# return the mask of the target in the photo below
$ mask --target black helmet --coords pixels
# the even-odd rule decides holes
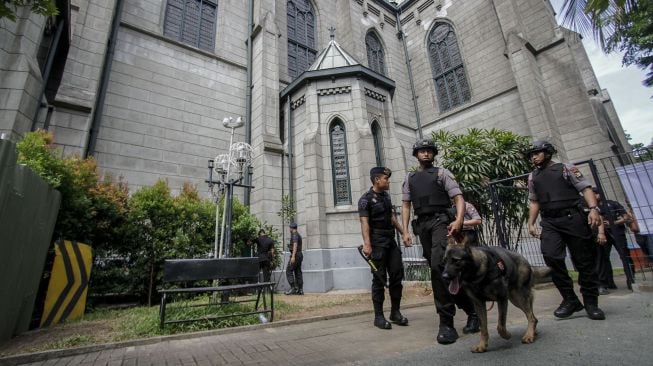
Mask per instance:
[[[435,155],[439,154],[438,153],[438,149],[436,144],[434,140],[425,138],[417,141],[413,146],[413,152],[412,154],[415,158],[417,155],[417,151],[420,149],[429,148],[433,150]]]
[[[531,154],[536,153],[534,152],[544,151],[549,154],[552,155],[556,153],[557,151],[555,147],[550,143],[548,141],[542,140],[538,140],[533,142],[525,152],[528,158],[530,158]]]

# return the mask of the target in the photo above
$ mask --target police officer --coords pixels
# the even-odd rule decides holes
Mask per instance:
[[[389,277],[388,286],[391,303],[390,320],[398,325],[404,326],[408,325],[408,319],[400,313],[400,304],[402,295],[404,272],[402,260],[402,253],[395,240],[395,228],[403,235],[404,230],[393,214],[391,199],[388,192],[390,186],[389,179],[391,175],[390,169],[383,167],[375,167],[370,170],[370,178],[373,185],[359,200],[358,209],[363,239],[363,253],[372,260],[377,269],[377,273],[372,277],[372,299],[374,310],[374,325],[381,329],[391,329],[391,324],[385,319],[383,311],[384,293],[384,280]]]
[[[433,166],[435,157],[438,152],[435,142],[429,139],[423,139],[416,142],[413,146],[413,155],[419,162],[419,167],[417,171],[408,173],[402,187],[403,198],[402,215],[404,228],[410,223],[411,205],[417,217],[413,222],[413,231],[419,236],[423,249],[423,254],[431,268],[431,280],[436,310],[440,318],[439,330],[436,340],[442,344],[451,344],[457,340],[458,335],[453,323],[457,304],[468,316],[467,324],[463,329],[463,333],[473,333],[479,331],[479,320],[476,314],[472,303],[463,290],[454,296],[450,294],[442,277],[444,255],[447,244],[447,235],[460,233],[464,219],[465,203],[460,189],[452,173],[446,169]],[[455,219],[452,220],[447,212],[451,205],[450,200],[455,202],[456,212]],[[408,246],[412,240],[407,229],[401,237]]]
[[[303,275],[301,267],[303,259],[302,248],[302,238],[297,229],[297,224],[293,222],[289,224],[290,238],[289,250],[290,252],[290,258],[286,270],[286,274],[287,280],[290,286],[290,290],[284,293],[287,295],[303,295]]]
[[[629,223],[632,219],[625,209],[619,202],[611,200],[602,200],[599,189],[592,188],[598,204],[601,209],[602,223],[605,228],[603,230],[606,241],[598,247],[597,256],[597,273],[599,281],[599,292],[601,295],[609,293],[608,289],[617,289],[613,276],[610,258],[610,253],[613,246],[617,251],[622,262],[627,281],[627,286],[630,290],[634,281],[631,269],[632,264],[630,259],[629,250],[627,246],[626,231],[626,223]]]
[[[476,227],[482,224],[482,219],[476,208],[469,202],[465,201],[465,210],[462,233],[466,236],[468,240],[468,244],[472,246],[479,246],[478,233]]]
[[[551,160],[556,151],[555,147],[549,142],[541,140],[532,143],[527,152],[529,159],[537,167],[529,176],[528,181],[530,205],[528,223],[529,233],[534,237],[541,239],[541,249],[546,265],[550,267],[552,279],[564,300],[554,312],[557,318],[566,318],[584,308],[589,318],[595,320],[605,319],[604,313],[598,306],[598,277],[596,271],[596,248],[592,236],[592,228],[597,227],[601,219],[598,205],[590,184],[576,167],[571,164],[556,163]],[[573,288],[573,283],[568,273],[565,262],[566,248],[570,251],[572,261],[579,273],[578,280],[584,303],[580,302]],[[579,192],[583,195],[590,213],[586,216],[581,207]],[[539,235],[534,223],[539,213],[541,217],[541,233]]]
[[[260,229],[259,232],[259,236],[256,241],[257,245],[257,252],[259,260],[259,267],[263,274],[263,282],[270,282],[271,278],[271,274],[273,266],[274,254],[274,241],[268,236],[264,229]]]

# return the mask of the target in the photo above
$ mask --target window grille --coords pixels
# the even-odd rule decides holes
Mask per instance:
[[[348,160],[346,135],[344,126],[340,121],[336,121],[332,125],[330,129],[331,152],[334,193],[334,203],[336,206],[341,205],[347,205],[351,204],[351,194],[348,167]]]
[[[383,151],[383,142],[382,138],[381,129],[377,121],[372,122],[372,134],[374,143],[376,162],[376,166],[384,166]]]
[[[428,50],[440,112],[444,112],[467,102],[471,99],[471,94],[461,54],[457,43],[457,39],[452,26],[446,23],[437,23],[429,34],[428,43]]]
[[[168,0],[167,4],[164,28],[164,35],[178,41],[204,50],[213,51],[215,47],[215,41],[217,10],[217,3],[206,0]]]
[[[309,68],[314,61],[317,53],[315,46],[315,17],[313,8],[308,0],[288,0],[287,5],[288,54],[288,70],[289,76],[293,79]]]
[[[368,62],[369,68],[383,75],[386,74],[385,70],[384,51],[381,43],[374,31],[369,31],[366,36],[365,40],[367,52]]]

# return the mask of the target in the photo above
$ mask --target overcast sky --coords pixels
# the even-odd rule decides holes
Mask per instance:
[[[653,88],[647,88],[642,85],[642,81],[645,77],[645,71],[634,66],[622,67],[621,63],[622,55],[616,53],[607,55],[603,54],[595,41],[590,37],[585,37],[583,43],[601,87],[608,90],[623,127],[626,132],[632,137],[631,143],[642,143],[647,146],[653,139],[653,94]],[[560,5],[564,0],[552,0],[553,8],[559,13]]]

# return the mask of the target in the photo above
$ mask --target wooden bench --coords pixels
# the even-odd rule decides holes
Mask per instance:
[[[229,317],[259,314],[267,315],[267,321],[273,321],[274,311],[273,282],[259,282],[259,263],[256,257],[246,258],[204,259],[182,259],[168,260],[164,261],[163,288],[158,291],[161,295],[160,312],[160,327],[163,328],[167,324],[200,321],[215,320]],[[204,306],[214,306],[218,307],[230,304],[238,304],[246,308],[253,303],[251,308],[229,314],[215,315],[208,315],[196,318],[188,318],[166,319],[166,308],[169,302],[175,302],[179,298],[187,299],[199,294],[210,294],[208,303],[198,303],[194,301],[179,308],[192,308]],[[194,286],[199,281],[212,281],[208,286],[198,287],[172,287],[172,285],[182,284],[186,286]],[[213,286],[216,282],[228,282],[228,284]]]

